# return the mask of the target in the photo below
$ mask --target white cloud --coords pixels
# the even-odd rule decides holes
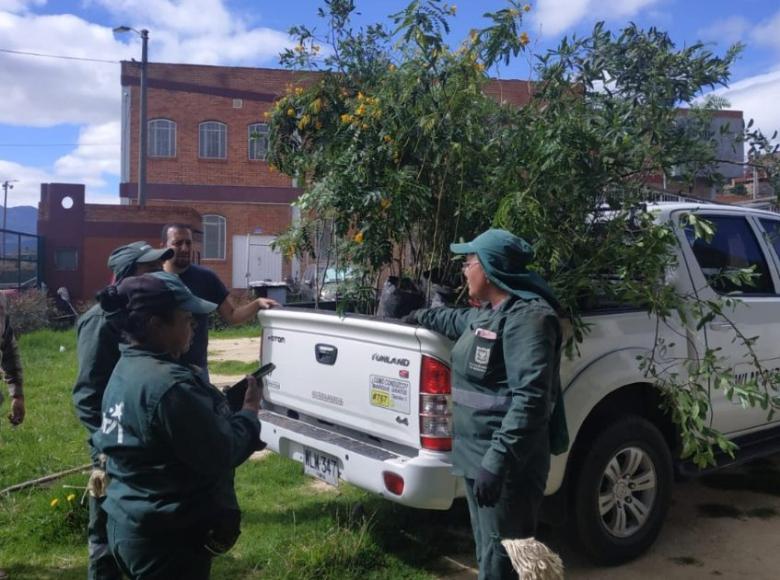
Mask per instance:
[[[40,184],[53,181],[51,174],[46,171],[39,168],[31,167],[8,161],[0,160],[0,175],[5,176],[12,176],[17,181],[13,184],[14,188],[8,192],[8,203],[9,207],[21,205],[28,205],[37,206],[40,195]]]
[[[596,21],[603,19],[608,20],[632,17],[642,10],[660,1],[658,0],[622,0],[615,2],[605,2],[597,0],[538,0],[535,4],[534,9],[531,13],[531,22],[535,28],[540,28],[543,35],[547,37],[556,36],[575,26],[584,20]]]
[[[751,37],[755,42],[762,45],[771,46],[780,49],[780,9],[774,15],[758,24],[752,32]]]
[[[769,138],[775,130],[780,130],[780,109],[777,105],[780,100],[780,69],[771,72],[747,78],[732,84],[729,88],[716,90],[712,93],[725,97],[731,104],[730,108],[743,111],[746,122],[752,118],[755,122],[754,126],[760,128]]]
[[[112,121],[104,124],[85,126],[80,131],[78,147],[70,153],[60,158],[55,162],[54,167],[57,178],[66,181],[77,181],[84,184],[89,188],[103,188],[106,182],[103,174],[119,175],[120,167],[120,121]]]
[[[51,169],[23,165],[18,163],[0,160],[0,176],[15,178],[13,194],[9,196],[9,206],[26,205],[37,205],[41,183],[61,182],[68,183],[80,183],[86,185],[87,203],[120,203],[115,181],[119,174],[119,158],[120,124],[117,120],[100,125],[89,125],[82,127],[78,140],[78,146],[71,152],[57,159]]]
[[[746,33],[751,27],[751,23],[744,16],[732,16],[717,20],[708,26],[699,30],[698,34],[702,41],[712,41],[729,45],[734,43],[743,39]]]

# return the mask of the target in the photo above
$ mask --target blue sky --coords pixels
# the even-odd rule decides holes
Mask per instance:
[[[276,66],[278,52],[291,44],[286,31],[295,24],[323,27],[316,15],[319,0],[63,0],[0,0],[0,86],[4,87],[0,107],[0,180],[17,179],[8,206],[37,204],[41,182],[56,181],[86,183],[88,202],[118,203],[119,162],[119,60],[140,57],[140,43],[135,35],[114,36],[110,29],[121,24],[150,30],[149,56],[152,61],[271,67]],[[587,34],[597,20],[606,20],[609,29],[618,30],[630,21],[668,31],[679,47],[700,40],[710,43],[713,51],[721,54],[732,42],[741,41],[748,46],[733,71],[731,87],[718,91],[768,133],[780,127],[780,0],[611,0],[535,0],[524,24],[534,52],[543,52],[556,45],[564,35]],[[454,0],[458,13],[452,21],[451,43],[458,44],[472,28],[481,26],[483,12],[505,6],[502,0]],[[356,0],[362,23],[389,22],[386,16],[405,7],[407,0]],[[529,78],[529,64],[523,59],[497,72],[503,78]],[[11,50],[96,60],[66,60],[7,53]]]

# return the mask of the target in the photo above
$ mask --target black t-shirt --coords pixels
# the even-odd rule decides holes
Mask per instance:
[[[211,270],[198,265],[192,264],[186,270],[179,274],[181,280],[196,296],[219,305],[223,303],[229,293],[225,286],[217,275]],[[183,362],[196,365],[202,368],[206,368],[207,362],[208,336],[208,315],[202,314],[193,314],[196,323],[193,340],[190,350],[182,358]]]

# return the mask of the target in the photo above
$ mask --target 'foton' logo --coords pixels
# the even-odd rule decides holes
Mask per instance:
[[[405,358],[401,358],[391,357],[387,355],[382,355],[377,353],[373,353],[371,358],[376,361],[406,367],[410,366],[410,361]]]
[[[278,336],[271,335],[267,336],[267,338],[268,342],[269,341],[280,343],[285,343],[285,338],[281,336]]]

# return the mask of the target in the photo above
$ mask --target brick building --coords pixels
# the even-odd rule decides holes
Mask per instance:
[[[297,73],[274,69],[150,63],[147,69],[147,204],[191,207],[202,215],[203,247],[201,262],[216,271],[230,288],[245,288],[248,281],[260,279],[278,280],[297,277],[299,266],[271,250],[269,244],[296,219],[291,204],[301,193],[290,178],[270,169],[265,159],[267,132],[264,114],[290,85],[304,84],[316,78],[316,73]],[[120,194],[123,204],[133,204],[137,193],[140,79],[139,63],[122,62],[122,153]],[[489,82],[486,92],[498,99],[520,105],[530,100],[530,82],[509,80]]]
[[[112,275],[106,264],[111,251],[118,246],[144,239],[154,246],[158,245],[163,227],[166,223],[177,222],[192,224],[201,224],[201,215],[194,209],[176,206],[150,206],[144,209],[134,206],[95,204],[85,204],[85,186],[78,184],[46,183],[41,185],[41,197],[38,208],[38,234],[43,237],[43,261],[44,281],[52,291],[65,286],[74,300],[89,300],[102,288],[111,281]],[[199,229],[195,232],[196,252],[200,251],[201,237]]]

